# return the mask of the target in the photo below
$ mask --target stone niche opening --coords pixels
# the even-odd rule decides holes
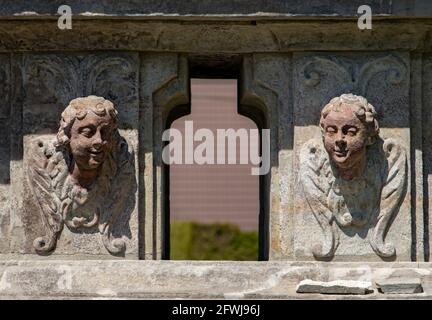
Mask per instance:
[[[241,75],[243,60],[242,55],[188,55],[191,104],[175,107],[168,116],[165,128],[177,129],[181,132],[182,142],[182,164],[163,164],[166,191],[164,196],[165,206],[163,220],[164,232],[163,259],[182,260],[268,260],[266,237],[268,230],[264,201],[265,176],[251,175],[251,167],[258,167],[250,162],[251,153],[261,156],[261,129],[265,127],[266,120],[263,115],[252,111],[247,107],[241,105]],[[200,129],[210,129],[214,138],[208,150],[213,151],[202,153],[215,163],[198,164],[194,156],[191,160],[193,164],[186,164],[187,140],[191,140],[185,131],[189,130],[195,134]],[[240,146],[246,146],[241,138],[236,138],[235,164],[228,164],[229,153],[228,149],[229,139],[225,139],[225,164],[220,164],[218,158],[218,140],[217,129],[230,129],[247,131],[247,148],[240,150]],[[193,142],[192,149],[196,155],[197,148],[206,138]],[[239,164],[242,151],[248,159],[248,164]],[[259,134],[256,136],[251,135],[251,130]],[[213,251],[214,255],[207,252]],[[196,245],[201,242],[201,246]]]

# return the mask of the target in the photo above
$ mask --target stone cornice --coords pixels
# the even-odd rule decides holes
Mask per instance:
[[[239,22],[195,22],[124,20],[113,19],[107,20],[74,20],[72,30],[60,30],[55,19],[34,19],[29,21],[0,20],[0,52],[59,51],[114,50],[165,52],[230,53],[314,51],[378,51],[387,50],[430,51],[432,47],[432,19],[409,20],[403,19],[397,21],[379,20],[374,21],[372,30],[358,30],[357,20],[295,21],[265,21],[253,23]]]

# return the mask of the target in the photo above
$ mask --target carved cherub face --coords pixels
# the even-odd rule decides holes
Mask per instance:
[[[91,96],[83,98],[79,98],[72,100],[62,115],[61,125],[57,137],[57,146],[66,148],[71,156],[75,164],[80,170],[93,171],[99,168],[106,159],[115,144],[115,133],[117,129],[117,112],[111,102],[101,97]]]
[[[369,104],[365,98],[351,94],[344,94],[339,97],[332,99],[323,109],[321,113],[320,125],[322,130],[324,146],[333,164],[343,172],[340,172],[344,178],[351,179],[359,175],[365,163],[366,153],[366,147],[374,143],[379,133],[379,127],[376,118],[376,113],[372,105]]]
[[[339,167],[343,168],[347,167],[351,167],[362,160],[365,156],[366,150],[366,143],[368,136],[368,134],[365,126],[357,117],[349,106],[344,106],[338,111],[330,111],[322,122],[324,141],[324,146],[334,164]]]
[[[72,126],[70,136],[70,150],[76,163],[81,169],[90,170],[98,168],[105,160],[111,149],[114,124],[113,120],[109,114],[107,114],[100,116],[90,111],[83,120],[76,119]]]

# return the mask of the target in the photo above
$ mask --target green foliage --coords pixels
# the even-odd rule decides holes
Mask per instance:
[[[258,232],[242,232],[236,225],[228,224],[203,224],[192,222],[171,222],[170,245],[170,255],[172,260],[225,260],[248,261],[258,260]]]

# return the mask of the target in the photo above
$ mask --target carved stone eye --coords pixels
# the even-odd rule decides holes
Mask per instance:
[[[91,129],[89,128],[84,128],[80,130],[80,133],[86,137],[91,137],[93,133]]]
[[[347,135],[351,136],[355,136],[357,134],[357,130],[355,129],[350,129],[347,131]]]

